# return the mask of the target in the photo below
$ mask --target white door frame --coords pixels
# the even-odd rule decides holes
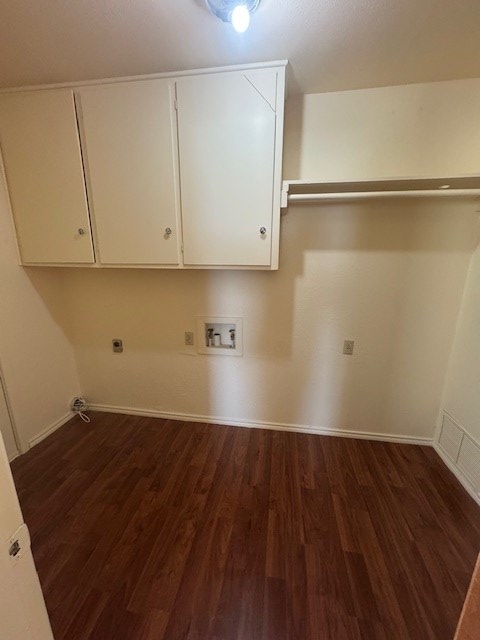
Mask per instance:
[[[10,462],[16,457],[17,457],[28,450],[28,447],[23,447],[18,432],[16,425],[12,408],[7,389],[7,385],[0,361],[0,394],[3,393],[13,435],[17,450],[17,454],[12,458],[8,461]]]
[[[2,640],[54,640],[41,588],[30,547],[30,539],[28,528],[24,522],[2,436],[0,435],[0,618],[2,626],[1,633]]]

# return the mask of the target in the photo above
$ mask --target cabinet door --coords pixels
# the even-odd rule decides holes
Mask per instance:
[[[226,73],[181,78],[177,82],[180,176],[182,195],[182,214],[184,241],[184,261],[186,265],[239,266],[269,266],[271,262],[277,92],[277,69],[255,71]]]
[[[91,206],[100,262],[104,264],[144,265],[165,264],[177,264],[179,260],[179,238],[174,138],[176,134],[174,126],[173,85],[169,80],[147,80],[94,86],[78,90],[82,134]]]
[[[0,142],[21,256],[23,263],[93,263],[94,258],[73,94],[69,89],[13,93],[0,96]]]

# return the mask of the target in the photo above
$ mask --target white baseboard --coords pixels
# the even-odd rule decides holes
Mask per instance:
[[[400,434],[392,434],[324,428],[315,426],[266,422],[257,422],[246,420],[231,419],[226,417],[211,416],[192,414],[184,414],[139,408],[97,404],[89,404],[89,410],[149,417],[192,422],[206,422],[212,424],[272,430],[297,432],[360,439],[431,446],[433,442],[432,438],[405,436]]]
[[[17,450],[14,454],[8,457],[8,462],[10,463],[22,454]]]
[[[62,426],[72,418],[74,414],[71,410],[69,412],[47,427],[41,432],[33,438],[29,440],[28,444],[30,449],[31,448],[38,444],[52,433]]]
[[[441,459],[444,463],[454,475],[464,488],[480,507],[480,495],[477,494],[470,484],[466,478],[461,472],[457,466],[453,463],[443,451],[438,442],[434,442],[433,446],[435,450]]]

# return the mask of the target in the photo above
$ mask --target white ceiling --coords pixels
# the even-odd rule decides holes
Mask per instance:
[[[131,75],[288,58],[291,62],[290,91],[306,93],[471,77],[480,77],[480,0],[263,0],[247,34],[240,35],[208,13],[202,0],[0,0],[0,86],[4,87]]]

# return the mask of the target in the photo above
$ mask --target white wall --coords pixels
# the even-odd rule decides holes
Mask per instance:
[[[70,270],[66,273],[71,338],[75,348],[82,390],[90,402],[113,406],[218,417],[227,420],[276,423],[431,438],[433,432],[470,257],[475,245],[476,216],[473,203],[434,200],[291,207],[283,219],[279,272],[193,272],[116,270]],[[477,124],[480,101],[480,80],[309,96],[291,102],[288,109],[284,178],[351,179],[399,175],[431,175],[472,173],[480,170],[480,143]],[[244,358],[201,356],[183,345],[183,331],[195,329],[194,315],[244,316]],[[341,354],[344,338],[356,339],[354,357]],[[121,355],[111,353],[111,338],[123,338],[126,351]]]
[[[314,94],[291,100],[287,115],[287,124],[290,142],[289,152],[285,157],[285,178],[339,180],[365,179],[401,176],[452,176],[480,172],[480,128],[477,123],[480,110],[480,79],[474,79],[321,94]]]
[[[64,319],[62,285],[64,275],[61,270],[24,268],[19,266],[12,225],[7,203],[3,180],[0,176],[0,363],[4,374],[7,393],[13,410],[17,431],[21,441],[22,449],[26,450],[30,441],[68,414],[70,398],[79,393],[79,384],[72,347],[63,329]]]
[[[480,248],[478,248],[472,258],[461,308],[445,386],[442,407],[480,444]]]

